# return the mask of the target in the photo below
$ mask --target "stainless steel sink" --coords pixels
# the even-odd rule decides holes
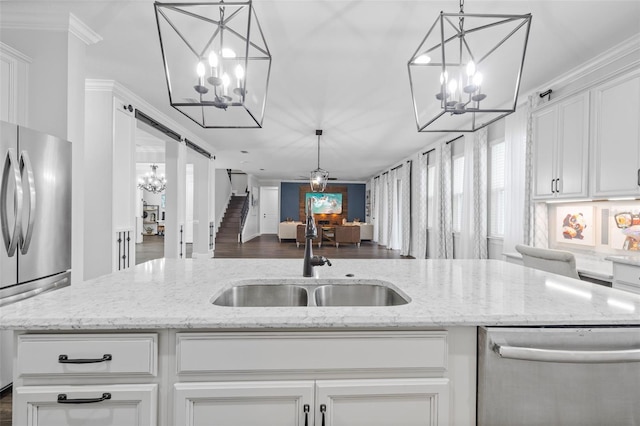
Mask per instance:
[[[308,306],[308,293],[306,289],[300,286],[283,284],[269,285],[241,285],[232,287],[226,290],[214,300],[213,304],[221,306],[240,307],[273,307],[304,306]]]
[[[336,285],[325,285],[317,287],[314,292],[314,298],[317,306],[394,306],[407,304],[408,300],[392,289],[385,286],[374,284],[369,284],[349,285],[340,284]]]
[[[212,299],[214,305],[230,307],[295,307],[318,306],[324,307],[353,306],[394,306],[407,304],[411,300],[392,288],[391,283],[379,280],[347,279],[315,280],[311,281],[266,279],[264,280],[248,280],[237,282]]]

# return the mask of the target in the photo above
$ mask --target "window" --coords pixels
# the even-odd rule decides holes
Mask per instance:
[[[429,157],[429,163],[427,167],[427,229],[433,229],[435,225],[434,221],[435,215],[435,178],[436,168],[434,163],[433,165]]]
[[[489,206],[489,236],[496,237],[504,237],[505,217],[505,144],[504,139],[490,144],[489,151],[489,180],[488,184],[489,190],[489,198],[488,202]]]
[[[453,158],[452,171],[452,212],[453,216],[452,229],[454,233],[459,233],[462,227],[463,207],[464,168],[464,155],[460,155]]]

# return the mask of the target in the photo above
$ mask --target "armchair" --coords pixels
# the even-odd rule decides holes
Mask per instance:
[[[298,224],[296,231],[296,246],[299,247],[301,243],[305,244],[306,225],[302,224]],[[322,228],[317,226],[317,237],[312,240],[314,243],[318,243],[318,247],[321,247],[322,241]]]
[[[361,242],[360,233],[360,226],[335,226],[335,239],[336,247],[339,247],[339,243],[350,243],[355,244],[359,247]]]

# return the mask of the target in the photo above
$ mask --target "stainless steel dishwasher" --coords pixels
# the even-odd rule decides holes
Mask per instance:
[[[477,426],[557,425],[568,426],[574,425],[587,426],[640,425],[640,327],[599,327],[567,328],[561,327],[533,328],[480,327],[478,335],[478,397]]]

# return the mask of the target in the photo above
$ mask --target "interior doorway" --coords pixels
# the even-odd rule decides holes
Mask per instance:
[[[277,234],[279,218],[279,187],[260,187],[260,234]]]

